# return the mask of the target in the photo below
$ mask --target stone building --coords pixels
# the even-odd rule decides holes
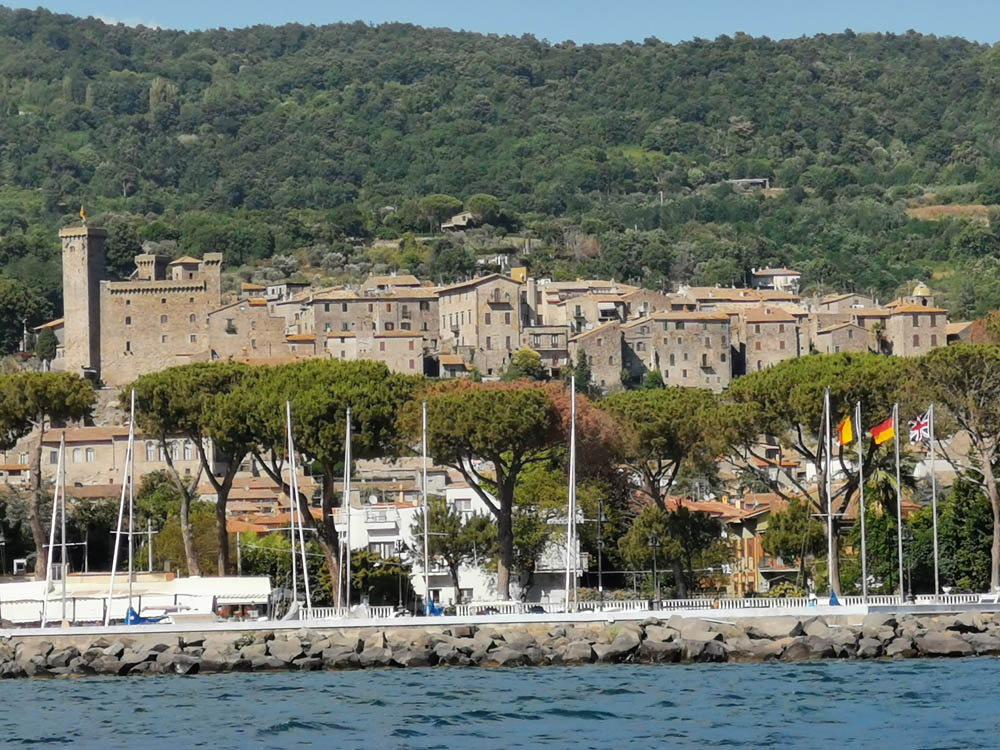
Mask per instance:
[[[440,321],[440,348],[443,353],[458,354],[470,365],[476,367],[484,377],[498,378],[507,367],[512,353],[518,348],[521,324],[521,284],[509,277],[493,274],[439,289],[438,293]]]
[[[619,390],[623,387],[621,377],[623,368],[622,323],[618,321],[613,321],[574,336],[569,339],[568,346],[569,361],[576,363],[580,350],[584,353],[591,371],[592,383],[606,392]]]
[[[708,388],[717,392],[727,388],[732,379],[731,328],[729,315],[719,312],[660,312],[622,325],[626,365],[633,379],[642,379],[648,371],[659,370],[666,385]]]
[[[890,344],[892,353],[898,356],[921,356],[936,347],[947,345],[947,318],[945,309],[910,303],[903,303],[892,308],[886,324],[886,337]]]
[[[738,342],[740,356],[734,366],[737,370],[737,374],[743,374],[768,368],[780,362],[800,356],[803,352],[797,318],[793,314],[781,308],[763,306],[749,309],[739,317],[734,334]]]
[[[208,358],[213,360],[270,358],[286,354],[290,351],[285,343],[285,319],[272,314],[266,300],[262,298],[249,298],[230,303],[208,313],[206,327]]]
[[[538,353],[541,358],[541,363],[552,377],[558,377],[561,370],[567,363],[569,355],[569,328],[565,326],[533,326],[522,328],[520,339],[520,348],[528,348]]]
[[[820,353],[831,354],[844,352],[861,353],[875,350],[877,346],[874,333],[853,322],[846,322],[818,331],[814,342],[815,350]]]
[[[798,293],[802,273],[794,270],[782,267],[783,268],[774,268],[751,269],[750,287],[757,289],[780,290]]]
[[[425,373],[423,335],[419,332],[397,331],[388,331],[379,333],[363,334],[358,337],[358,358],[384,362],[391,371],[404,374],[421,375]]]
[[[208,313],[220,305],[222,254],[208,253],[203,260],[186,256],[170,263],[161,256],[143,254],[136,257],[137,270],[129,281],[103,281],[105,231],[97,228],[83,226],[62,229],[65,342],[62,369],[94,377],[112,386],[123,386],[141,374],[192,361],[208,348],[206,321]]]

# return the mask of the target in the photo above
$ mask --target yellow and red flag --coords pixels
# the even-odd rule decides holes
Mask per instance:
[[[876,445],[880,445],[894,438],[895,436],[894,418],[890,417],[872,428],[869,431]]]
[[[847,445],[853,442],[854,436],[852,421],[850,417],[846,417],[838,426],[838,437],[841,445]]]

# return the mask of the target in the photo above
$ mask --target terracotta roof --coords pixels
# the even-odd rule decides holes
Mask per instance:
[[[420,282],[414,275],[408,274],[395,275],[397,276],[387,275],[371,276],[366,279],[363,286],[376,285],[399,286],[419,286]]]
[[[846,327],[854,327],[866,331],[868,330],[852,322],[845,322],[827,328],[822,330],[817,331],[817,335],[822,335],[830,333],[834,331],[842,329]]]
[[[495,273],[485,276],[479,277],[466,281],[439,288],[438,293],[441,294],[467,287],[476,286],[489,281],[498,280],[506,281],[517,286],[521,286],[521,283],[507,276]]]
[[[949,335],[959,335],[968,329],[973,325],[973,321],[964,321],[962,322],[947,323],[946,328],[946,333]]]
[[[944,313],[947,311],[941,308],[940,308],[915,304],[899,304],[901,305],[895,306],[891,314],[893,315],[900,314],[916,314],[925,313],[929,314]]]
[[[266,525],[252,523],[241,519],[233,518],[228,518],[226,521],[227,532],[232,533],[246,533],[251,532],[269,534],[272,529]]]
[[[881,308],[869,307],[862,308],[852,308],[844,312],[857,317],[887,317],[891,314],[889,311]]]
[[[439,357],[439,363],[443,366],[460,366],[468,368],[466,364],[460,355],[454,354],[441,354]]]
[[[356,300],[361,298],[355,291],[344,289],[331,289],[313,294],[313,302]]]
[[[268,302],[266,299],[259,298],[255,298],[248,301],[250,306],[267,306]]]
[[[0,471],[5,471],[9,472],[14,471],[26,471],[30,469],[30,468],[27,464],[0,464]]]
[[[241,291],[265,291],[266,287],[258,284],[247,282],[243,282],[241,285]]]
[[[695,321],[706,321],[729,322],[729,316],[724,313],[709,311],[700,311],[696,312],[684,311],[656,311],[649,316],[651,319],[658,320]]]
[[[609,321],[590,330],[578,334],[568,339],[571,341],[578,341],[593,335],[604,332],[610,328],[621,325],[619,321]],[[649,320],[648,315],[644,318],[638,318],[635,322],[642,320]],[[627,326],[631,324],[624,324]]]
[[[35,326],[35,330],[38,330],[46,328],[54,328],[60,326],[64,324],[64,318],[58,318],[43,324],[36,327]]]
[[[200,264],[202,261],[199,259],[189,256],[183,256],[175,260],[167,265],[175,265],[180,264],[184,265],[193,264]]]
[[[781,323],[788,322],[795,323],[796,319],[792,314],[787,311],[780,308],[755,308],[746,311],[744,315],[746,322],[751,323]]]
[[[298,333],[294,334],[289,334],[285,337],[287,341],[298,342],[304,342],[315,341],[316,337],[315,334],[303,333]]]
[[[374,334],[374,338],[423,338],[423,334],[420,332],[406,331],[388,331]]]
[[[838,294],[832,294],[824,296],[820,301],[821,305],[829,304],[831,303],[840,301],[855,296],[859,296],[863,297],[866,296],[856,293],[840,293]]]
[[[326,338],[328,341],[332,339],[343,338],[356,338],[357,334],[355,332],[345,331],[339,332],[327,332]]]

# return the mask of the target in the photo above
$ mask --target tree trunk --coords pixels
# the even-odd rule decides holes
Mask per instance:
[[[190,487],[186,485],[173,463],[172,456],[165,438],[161,438],[160,443],[168,468],[176,486],[181,495],[181,503],[179,513],[179,520],[182,542],[184,550],[187,570],[189,576],[201,576],[201,571],[193,539],[193,533],[190,521],[190,509],[192,494]],[[201,470],[194,480],[194,485],[196,488]]]
[[[993,517],[993,533],[991,549],[991,591],[1000,591],[1000,500],[993,471],[991,451],[984,446],[980,450],[980,457],[987,493],[990,500]]]
[[[510,497],[500,497],[500,513],[497,519],[498,564],[497,569],[497,595],[502,600],[510,600],[510,577],[514,559],[514,539],[512,525],[513,492],[511,490]],[[501,488],[503,494],[508,495],[506,488]]]
[[[456,565],[449,565],[453,585],[455,592],[455,602],[459,604],[460,600],[459,565],[455,564]]]
[[[671,563],[675,584],[677,594],[677,598],[683,599],[688,597],[688,589],[684,574],[683,567],[679,558],[674,558]]]
[[[226,513],[227,498],[220,493],[218,493],[215,510],[216,514],[218,553],[218,576],[229,576],[229,542]]]
[[[48,562],[47,538],[42,524],[41,515],[44,497],[42,482],[42,461],[44,430],[44,417],[38,421],[38,440],[32,459],[30,497],[28,507],[28,517],[36,553],[36,559],[34,573],[35,580],[45,580]]]

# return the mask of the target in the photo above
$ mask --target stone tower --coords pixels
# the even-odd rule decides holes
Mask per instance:
[[[62,247],[63,275],[65,371],[95,377],[100,377],[101,346],[100,339],[100,283],[105,272],[105,245],[107,234],[106,230],[85,225],[78,227],[66,227],[59,231]]]

